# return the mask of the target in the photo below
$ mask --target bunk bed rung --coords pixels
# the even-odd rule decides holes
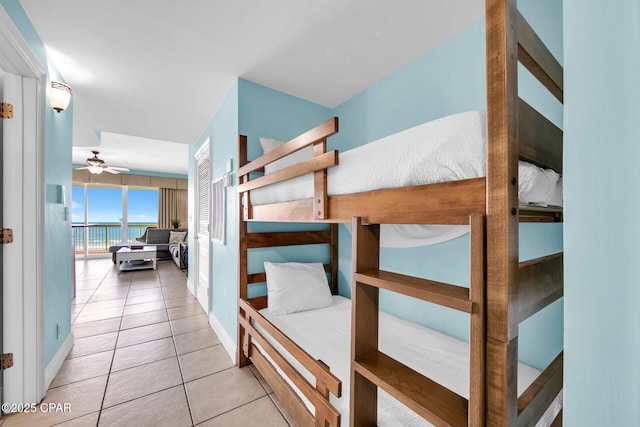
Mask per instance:
[[[517,289],[518,301],[518,321],[521,322],[563,296],[563,253],[559,253],[527,261],[521,262],[519,268]]]
[[[546,207],[531,205],[519,205],[519,222],[563,222],[563,208],[559,207]]]
[[[253,363],[268,383],[278,398],[285,403],[291,416],[296,420],[299,425],[308,427],[315,426],[314,417],[310,412],[300,397],[295,393],[291,387],[282,377],[260,352],[256,347],[252,345],[252,361]]]
[[[263,187],[300,176],[310,173],[324,170],[329,167],[334,166],[338,164],[338,152],[335,150],[316,156],[310,159],[276,171],[267,175],[254,179],[238,185],[237,190],[239,193]]]
[[[563,101],[563,68],[555,58],[522,15],[518,11],[517,16],[518,59],[562,104]]]
[[[278,147],[261,157],[251,162],[244,164],[241,163],[241,167],[237,171],[237,177],[245,175],[264,167],[264,166],[314,143],[322,140],[337,133],[338,131],[338,118],[334,117]]]
[[[398,293],[469,313],[471,313],[473,308],[473,303],[469,298],[469,289],[464,287],[424,279],[400,274],[382,270],[375,270],[354,273],[354,278],[357,282]]]
[[[339,398],[342,394],[342,381],[329,371],[317,368],[318,364],[316,360],[310,356],[300,347],[285,335],[276,327],[264,318],[260,324],[266,332],[278,342],[315,377],[327,385],[329,391]],[[239,300],[239,307],[248,314],[249,319],[258,317],[254,308],[245,300]],[[249,320],[239,316],[239,323],[249,332],[255,331]],[[251,335],[260,335],[251,333]]]
[[[266,282],[266,275],[265,271],[260,273],[248,274],[247,277],[247,283],[249,284],[262,283]],[[332,272],[332,268],[330,264],[323,264],[324,269],[326,273],[330,273]]]
[[[542,416],[546,410],[563,388],[563,352],[561,352],[554,360],[523,393],[518,400],[518,426],[527,426],[534,425]]]
[[[312,199],[304,199],[295,201],[269,204],[265,205],[253,205],[249,207],[250,213],[245,219],[245,221],[265,221],[266,218],[270,222],[322,222],[314,219],[314,204]],[[253,218],[259,218],[256,220]]]
[[[341,415],[320,392],[317,388],[315,388],[274,348],[270,346],[267,340],[254,330],[250,324],[245,320],[240,317],[240,323],[246,331],[250,332],[251,338],[267,352],[268,356],[274,361],[291,381],[309,400],[315,408],[316,412],[316,416],[321,415],[326,419],[336,421],[330,423],[333,425],[338,425]],[[261,352],[253,343],[249,343],[250,351],[250,358],[254,359],[256,354],[254,352]],[[329,390],[333,390],[327,382],[325,384]],[[322,366],[318,372],[326,371]],[[321,376],[314,375],[319,381]],[[338,392],[336,396],[341,395]]]
[[[247,233],[247,247],[251,249],[257,248],[283,246],[298,245],[323,244],[331,241],[331,230],[323,230],[319,231],[282,232],[273,232]]]
[[[519,97],[518,102],[518,112],[519,118],[518,123],[519,158],[544,168],[550,168],[558,173],[562,173],[563,131]]]
[[[266,295],[262,296],[256,297],[248,299],[247,300],[247,301],[254,309],[258,311],[268,307],[268,299]]]
[[[381,352],[376,352],[367,357],[353,362],[353,367],[357,373],[385,391],[436,426],[467,426],[468,408],[468,401],[452,391],[415,371]]]
[[[562,427],[563,423],[563,411],[561,408],[554,420],[551,424],[550,427]]]

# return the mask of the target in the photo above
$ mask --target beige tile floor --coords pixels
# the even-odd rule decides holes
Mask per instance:
[[[185,276],[171,261],[159,262],[157,271],[147,270],[118,274],[110,260],[97,260],[80,260],[76,262],[77,296],[72,302],[72,327],[75,339],[74,346],[48,390],[43,402],[67,404],[70,410],[57,412],[44,412],[13,414],[0,419],[1,427],[22,426],[133,426],[137,427],[224,426],[292,426],[272,391],[252,368],[237,369],[209,325],[206,315],[187,289]]]

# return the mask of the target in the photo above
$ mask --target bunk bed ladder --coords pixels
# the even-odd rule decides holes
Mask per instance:
[[[562,388],[562,352],[518,399],[517,391],[518,331],[519,323],[563,296],[562,253],[523,262],[519,262],[519,221],[563,221],[562,209],[533,208],[518,205],[518,159],[529,161],[543,168],[550,168],[562,173],[562,131],[518,96],[518,61],[559,101],[563,103],[563,71],[561,66],[517,9],[516,0],[486,0],[487,134],[487,209],[486,213],[487,253],[486,288],[487,316],[486,355],[486,424],[493,426],[527,426],[535,424]],[[561,413],[553,424],[561,424]]]
[[[365,225],[361,218],[354,218],[352,226],[353,236],[352,337],[351,348],[351,426],[377,425],[377,387],[381,388],[399,401],[436,426],[484,426],[485,390],[484,386],[485,364],[485,220],[483,214],[472,214],[468,220],[471,227],[470,247],[471,257],[470,288],[457,286],[385,271],[379,269],[380,240],[380,225]],[[468,400],[379,351],[378,340],[379,289],[384,289],[459,310],[470,314],[470,399]]]

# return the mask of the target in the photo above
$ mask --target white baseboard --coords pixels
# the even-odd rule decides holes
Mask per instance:
[[[70,332],[69,334],[45,369],[45,390],[48,390],[50,385],[55,377],[59,371],[67,356],[71,350],[74,343],[74,339],[73,332]]]
[[[235,365],[237,362],[237,347],[233,339],[229,336],[227,332],[211,311],[209,314],[209,323],[216,334],[221,343]]]
[[[188,278],[187,283],[187,287],[188,289],[194,297],[196,296],[195,292],[195,288],[194,284],[191,279],[192,278]]]

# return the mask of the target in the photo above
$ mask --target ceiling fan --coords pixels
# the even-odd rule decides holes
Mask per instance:
[[[107,166],[104,161],[98,157],[99,151],[92,151],[94,156],[86,159],[86,166],[77,169],[87,169],[90,173],[95,174],[100,174],[105,171],[113,174],[117,174],[123,171],[129,171],[129,168]]]

